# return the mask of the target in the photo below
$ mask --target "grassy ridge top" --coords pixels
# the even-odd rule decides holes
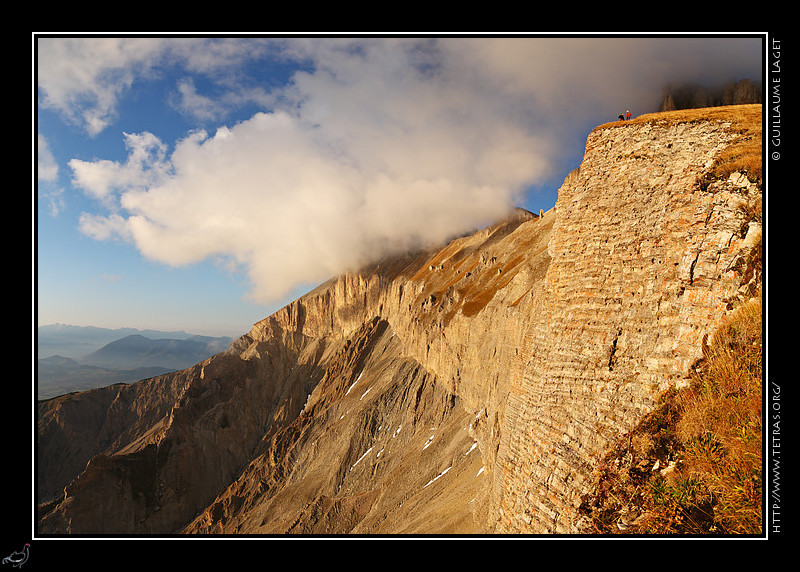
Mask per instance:
[[[717,159],[710,174],[715,179],[727,178],[730,174],[737,171],[746,174],[749,180],[761,185],[763,177],[762,165],[763,147],[762,139],[763,125],[763,112],[761,104],[747,104],[669,111],[645,114],[627,121],[616,121],[600,125],[595,130],[650,123],[664,125],[699,122],[722,122],[731,123],[731,129],[737,133],[737,138]]]
[[[712,107],[687,109],[649,113],[638,116],[626,121],[614,121],[599,125],[596,129],[615,127],[626,125],[648,123],[676,123],[706,121],[719,121],[732,122],[736,128],[762,133],[762,104],[746,104]]]

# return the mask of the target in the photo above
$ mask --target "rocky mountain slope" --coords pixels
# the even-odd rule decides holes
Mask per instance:
[[[592,487],[594,466],[614,442],[652,410],[660,393],[683,382],[723,315],[752,294],[760,276],[752,268],[753,251],[760,247],[760,182],[755,172],[719,170],[720,163],[761,137],[761,105],[658,114],[598,127],[589,135],[583,162],[563,183],[555,207],[541,216],[520,210],[496,224],[437,249],[382,261],[370,268],[337,277],[256,324],[226,351],[179,372],[39,403],[36,465],[39,534],[408,534],[581,533],[580,498]]]

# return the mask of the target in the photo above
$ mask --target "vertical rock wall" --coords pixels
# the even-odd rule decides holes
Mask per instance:
[[[543,313],[528,322],[526,335],[531,338],[527,365],[521,378],[513,379],[498,461],[497,531],[501,533],[576,533],[580,529],[575,508],[591,483],[593,465],[614,440],[632,428],[652,406],[661,391],[684,380],[692,363],[702,356],[702,344],[739,293],[742,263],[751,244],[741,206],[755,189],[739,175],[704,188],[697,182],[735,135],[728,122],[708,122],[621,124],[599,128],[589,136],[582,165],[562,185],[556,206],[556,220],[549,246],[551,260],[539,300],[532,311]]]

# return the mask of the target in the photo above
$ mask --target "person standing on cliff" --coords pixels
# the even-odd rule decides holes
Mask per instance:
[[[630,120],[631,118],[631,114],[629,110],[626,110],[625,120]]]

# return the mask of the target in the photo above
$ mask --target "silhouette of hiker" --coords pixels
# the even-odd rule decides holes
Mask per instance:
[[[621,113],[618,117],[618,118],[620,121],[624,121],[624,117]]]

